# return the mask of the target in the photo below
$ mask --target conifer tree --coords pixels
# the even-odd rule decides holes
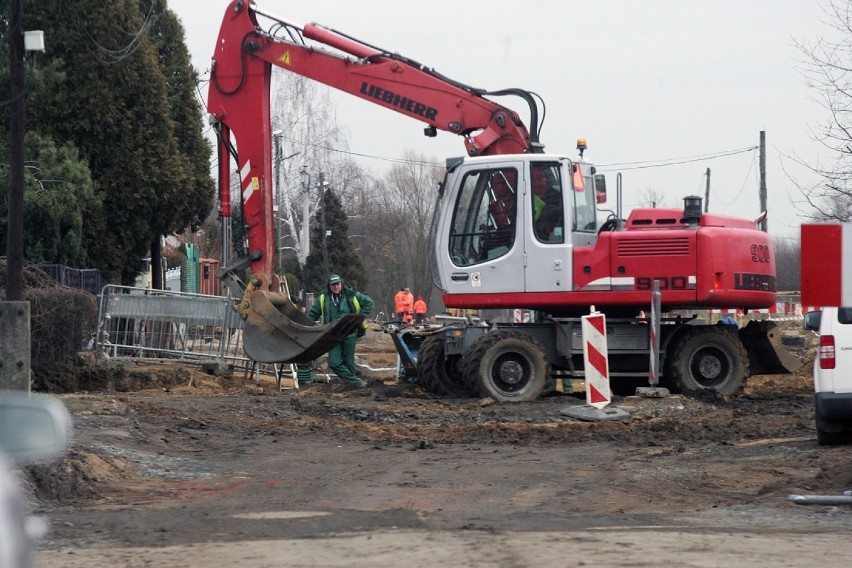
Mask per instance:
[[[328,275],[324,269],[323,248],[323,235],[324,229],[327,233],[326,239],[329,273],[336,273],[342,276],[346,284],[362,292],[367,285],[367,277],[361,260],[350,239],[347,218],[341,202],[334,190],[329,188],[324,193],[323,205],[324,209],[325,227],[322,222],[323,214],[322,209],[316,213],[311,236],[311,253],[308,258],[302,275],[307,291],[318,292],[325,288]]]
[[[83,241],[91,262],[111,280],[120,276],[123,283],[132,283],[139,268],[139,259],[148,255],[151,242],[163,234],[200,222],[212,205],[213,186],[209,176],[209,149],[201,137],[201,113],[194,96],[194,73],[190,68],[179,24],[162,1],[118,0],[106,3],[95,0],[60,1],[37,0],[27,3],[27,26],[51,31],[45,54],[39,58],[43,64],[59,65],[64,74],[60,86],[39,94],[38,105],[27,105],[33,110],[26,128],[50,135],[60,146],[73,142],[89,167],[102,208],[86,212]]]

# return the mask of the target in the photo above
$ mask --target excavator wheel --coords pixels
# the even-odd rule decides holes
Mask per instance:
[[[687,330],[679,337],[667,362],[666,383],[674,392],[686,393],[710,389],[723,396],[735,395],[742,389],[749,374],[747,353],[735,330],[731,330],[721,326],[703,326]]]
[[[543,347],[533,338],[520,332],[508,330],[497,330],[489,333],[478,339],[465,355],[464,375],[465,381],[471,391],[493,398],[500,402],[525,402],[537,399],[543,391],[550,375],[550,366]]]
[[[417,371],[419,384],[428,391],[442,396],[465,397],[472,395],[465,385],[458,367],[461,356],[444,357],[444,344],[442,336],[431,336],[424,339],[418,352],[417,361]]]

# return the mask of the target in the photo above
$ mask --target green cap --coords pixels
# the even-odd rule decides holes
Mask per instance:
[[[342,282],[342,278],[337,274],[331,274],[328,279],[328,283],[329,285],[337,283]]]

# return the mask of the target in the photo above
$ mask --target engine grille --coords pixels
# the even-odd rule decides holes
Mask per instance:
[[[686,237],[677,237],[679,238],[649,239],[627,239],[619,241],[617,247],[617,254],[624,257],[647,256],[688,256],[690,253],[690,240]]]

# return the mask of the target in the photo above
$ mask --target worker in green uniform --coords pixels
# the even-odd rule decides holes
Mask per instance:
[[[344,285],[343,279],[337,274],[331,274],[328,279],[327,286],[315,300],[308,314],[309,318],[322,324],[332,322],[349,313],[360,313],[366,316],[371,314],[374,308],[374,302],[369,296]],[[331,349],[328,354],[328,367],[349,386],[360,387],[366,387],[366,383],[355,375],[355,348],[357,339],[366,333],[366,320],[359,329],[353,332],[340,344]]]

